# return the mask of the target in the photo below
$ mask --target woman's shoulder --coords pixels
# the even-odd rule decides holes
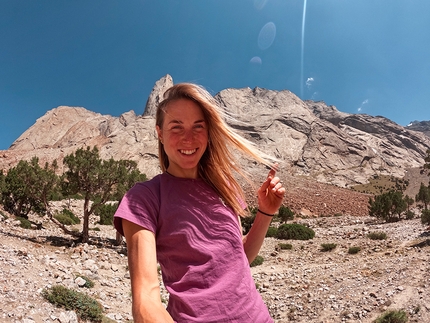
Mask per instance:
[[[143,192],[147,192],[149,191],[154,192],[158,192],[160,189],[161,178],[162,174],[160,174],[155,176],[151,179],[146,181],[138,182],[137,181],[129,191],[128,194],[139,194]]]

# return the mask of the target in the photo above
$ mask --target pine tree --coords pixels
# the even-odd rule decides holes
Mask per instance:
[[[419,191],[415,199],[418,202],[422,202],[424,205],[424,209],[427,210],[430,202],[430,189],[422,183],[421,183]]]
[[[44,168],[39,167],[39,158],[33,157],[30,162],[22,160],[14,167],[9,170],[3,180],[2,189],[1,200],[6,210],[15,215],[21,217],[28,218],[28,214],[32,211],[39,214],[44,214],[49,211],[48,197],[57,189],[58,176],[54,173],[57,167],[55,160],[50,166],[47,162]]]
[[[138,171],[136,162],[129,160],[120,160],[116,161],[112,158],[108,160],[101,160],[97,147],[88,147],[85,149],[82,148],[64,158],[63,163],[69,169],[63,174],[62,183],[62,191],[65,196],[76,195],[80,195],[84,198],[83,230],[81,234],[82,242],[88,242],[89,238],[89,217],[94,213],[96,209],[110,201],[119,200],[122,196],[135,182],[146,180],[146,176]]]

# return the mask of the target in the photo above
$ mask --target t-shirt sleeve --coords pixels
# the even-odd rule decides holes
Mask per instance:
[[[124,236],[122,221],[124,219],[136,224],[156,234],[158,218],[159,210],[159,199],[151,188],[148,182],[136,183],[124,196],[114,216],[114,226],[119,233]]]

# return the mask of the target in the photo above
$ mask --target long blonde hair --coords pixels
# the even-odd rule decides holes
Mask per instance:
[[[235,132],[225,121],[226,116],[210,93],[200,86],[192,83],[180,83],[173,86],[166,91],[164,95],[164,100],[159,104],[156,114],[156,125],[161,129],[163,125],[165,112],[170,102],[180,99],[188,99],[193,101],[199,105],[203,112],[208,129],[208,146],[199,163],[199,176],[216,190],[225,203],[231,207],[238,215],[244,216],[246,213],[242,206],[241,201],[245,201],[244,192],[234,176],[234,171],[242,176],[249,181],[243,169],[241,169],[232,152],[234,148],[243,154],[247,155],[264,164],[271,167],[272,161],[276,159],[269,156],[260,151],[250,142]],[[168,157],[164,150],[163,145],[159,139],[158,145],[160,166],[163,172],[167,170],[169,163]]]

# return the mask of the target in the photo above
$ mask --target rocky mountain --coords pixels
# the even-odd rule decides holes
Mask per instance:
[[[422,167],[427,149],[430,149],[430,137],[416,128],[403,127],[383,117],[374,117],[362,114],[351,114],[340,112],[333,106],[328,106],[323,102],[303,101],[290,91],[276,91],[260,88],[224,89],[214,96],[229,116],[228,122],[266,153],[273,155],[282,160],[279,175],[287,180],[291,188],[296,188],[300,179],[343,188],[366,182],[374,174],[404,177],[408,169]],[[117,117],[95,113],[80,107],[69,107],[61,106],[49,111],[17,139],[8,150],[0,151],[0,169],[7,169],[17,164],[19,160],[38,156],[41,162],[57,159],[60,165],[63,158],[78,148],[88,146],[99,146],[101,158],[128,159],[135,160],[140,170],[150,178],[159,172],[157,142],[155,130],[155,115],[156,107],[165,92],[174,82],[169,74],[156,82],[148,99],[145,111],[139,116],[133,111],[126,112]],[[240,159],[245,165],[255,182],[261,180],[266,172],[260,165]],[[302,186],[310,187],[307,183]]]
[[[423,132],[425,134],[430,137],[430,121],[413,121],[405,127],[406,129]]]

